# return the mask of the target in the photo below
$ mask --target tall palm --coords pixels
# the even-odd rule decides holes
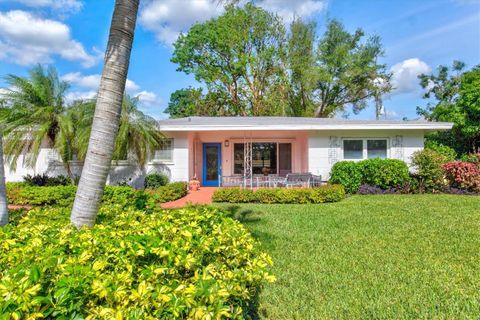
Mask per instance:
[[[70,221],[77,227],[90,226],[94,224],[109,171],[115,147],[115,141],[119,126],[123,96],[128,70],[139,4],[139,0],[116,0],[110,30],[109,38],[106,51],[103,71],[97,98],[93,123],[84,165],[73,207]]]
[[[5,174],[3,156],[3,138],[0,131],[0,226],[6,225],[8,222],[8,214],[7,199],[6,195],[5,178]]]
[[[10,168],[15,171],[19,157],[25,154],[24,163],[27,167],[34,167],[37,161],[41,149],[45,141],[50,148],[58,148],[58,139],[66,125],[67,118],[65,116],[67,109],[65,102],[65,94],[70,85],[66,82],[60,80],[54,67],[50,67],[46,70],[39,65],[30,70],[29,77],[22,77],[15,75],[8,75],[5,79],[10,88],[7,93],[3,95],[7,112],[2,112],[0,121],[4,124],[5,147],[4,151]],[[72,176],[68,160],[71,159],[65,154],[59,151],[64,167],[71,178]]]
[[[158,129],[156,121],[151,117],[146,115],[138,109],[138,97],[132,97],[125,95],[122,105],[120,123],[113,156],[113,159],[118,160],[127,159],[129,154],[135,155],[135,160],[141,168],[144,166],[148,158],[152,156],[155,150],[159,148],[162,143],[162,135]]]

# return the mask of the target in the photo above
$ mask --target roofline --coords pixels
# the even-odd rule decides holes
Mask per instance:
[[[410,122],[400,122],[397,124],[388,123],[368,124],[357,123],[345,124],[288,124],[288,126],[275,124],[255,125],[204,125],[188,124],[190,125],[162,124],[160,120],[159,125],[160,131],[177,132],[202,131],[243,131],[247,130],[264,131],[272,130],[287,131],[296,131],[300,130],[313,131],[344,130],[428,130],[449,130],[453,127],[453,123],[443,122],[424,122],[420,123]]]

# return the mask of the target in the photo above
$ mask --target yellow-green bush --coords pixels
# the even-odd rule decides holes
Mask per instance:
[[[219,202],[242,203],[254,202],[255,203],[291,203],[295,204],[337,202],[345,198],[345,191],[342,185],[323,185],[323,186],[312,188],[278,188],[272,189],[260,188],[254,191],[249,189],[235,188],[221,188],[216,190],[213,195],[213,202]]]
[[[196,319],[243,318],[261,285],[274,279],[267,271],[272,259],[258,251],[256,242],[240,223],[224,216],[217,208],[192,208],[168,211],[157,210],[150,215],[134,209],[121,210],[118,206],[110,207],[104,206],[99,213],[98,222],[92,229],[77,230],[68,223],[69,210],[64,208],[48,208],[32,210],[15,225],[11,224],[0,229],[0,319],[37,319],[41,318],[70,319],[164,319],[185,318]]]
[[[176,182],[155,189],[143,190],[136,190],[127,186],[106,186],[103,197],[103,203],[106,205],[113,204],[125,207],[132,206],[138,209],[144,209],[147,207],[155,207],[157,204],[179,199],[187,194],[187,182]],[[7,197],[10,204],[43,206],[48,205],[66,207],[72,205],[75,197],[76,187],[71,185],[65,186],[29,186],[22,183],[7,183]]]

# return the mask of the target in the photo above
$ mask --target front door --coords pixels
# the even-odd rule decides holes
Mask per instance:
[[[219,186],[219,181],[221,174],[221,143],[203,143],[203,186]]]

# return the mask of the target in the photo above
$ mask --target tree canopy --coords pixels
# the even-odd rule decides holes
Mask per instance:
[[[206,95],[195,95],[195,105],[184,100],[198,89],[183,89],[173,94],[171,104],[166,112],[175,117],[182,115],[186,109],[188,115],[234,115],[251,116],[270,115],[330,117],[352,105],[356,113],[364,108],[367,101],[391,90],[390,75],[385,70],[385,66],[376,62],[383,52],[379,37],[375,36],[366,37],[361,28],[350,34],[339,21],[334,20],[328,21],[325,35],[317,37],[315,24],[303,22],[299,18],[293,21],[288,32],[280,17],[250,3],[243,6],[228,5],[223,15],[195,25],[185,34],[180,35],[174,46],[172,61],[178,64],[178,70],[195,76],[196,80],[204,84],[207,90]],[[208,103],[201,103],[208,99]]]
[[[466,65],[462,62],[454,61],[451,68],[443,65],[439,66],[436,74],[427,75],[423,74],[419,76],[421,86],[426,90],[424,98],[430,100],[425,108],[417,107],[417,113],[429,120],[453,122],[454,126],[451,131],[436,133],[429,135],[428,139],[451,147],[461,154],[478,151],[480,146],[480,66],[476,66],[468,71],[464,71]]]

